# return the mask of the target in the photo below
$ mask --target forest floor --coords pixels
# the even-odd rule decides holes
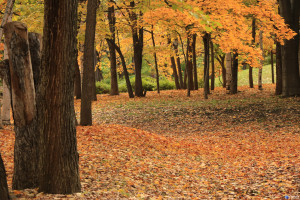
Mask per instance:
[[[51,195],[39,193],[35,190],[12,191],[13,198],[34,199],[300,199],[300,97],[282,98],[274,95],[274,85],[264,85],[264,90],[260,92],[257,88],[239,87],[240,92],[235,95],[228,95],[224,89],[218,87],[206,101],[203,97],[203,89],[193,91],[191,97],[186,97],[186,91],[175,91],[147,92],[146,98],[139,98],[129,99],[127,94],[122,94],[118,96],[98,95],[98,102],[93,102],[93,113],[94,125],[87,127],[77,126],[78,149],[80,157],[80,175],[83,192],[71,195]],[[6,126],[4,130],[0,131],[0,148],[8,174],[8,183],[11,188],[13,168],[13,145],[14,139],[12,126]],[[79,118],[80,100],[75,100],[75,108]]]

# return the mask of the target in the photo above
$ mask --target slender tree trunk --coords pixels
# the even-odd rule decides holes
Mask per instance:
[[[197,64],[196,59],[197,61],[196,48],[196,40],[197,34],[193,34],[192,48],[193,60],[193,67],[194,71],[193,69],[194,81],[194,89],[197,90],[198,90],[198,84],[197,69]]]
[[[110,61],[111,79],[111,86],[110,95],[119,95],[118,82],[117,74],[116,55],[116,51],[114,47],[114,46],[109,43],[108,44],[108,45],[110,53]],[[108,8],[108,17],[110,33],[110,39],[114,41],[112,42],[115,43],[115,22],[116,22],[114,6],[112,6]],[[114,1],[109,1],[112,2]]]
[[[91,104],[93,96],[93,85],[95,85],[94,74],[94,45],[95,37],[96,17],[96,13],[98,5],[98,0],[89,0],[87,6],[87,12],[86,27],[84,51],[83,67],[82,90],[81,106],[80,119],[80,125],[86,126],[88,125],[92,125],[92,106]]]
[[[229,90],[230,90],[230,88],[232,80],[232,64],[231,53],[226,53],[226,59],[225,57],[226,61],[226,89]]]
[[[180,85],[179,83],[177,71],[176,66],[175,60],[174,56],[171,55],[170,57],[172,69],[173,69],[173,74],[175,82],[176,89],[180,89]],[[171,45],[171,38],[168,37],[168,44]]]
[[[1,152],[0,154],[0,199],[6,200],[10,200],[10,198],[8,188],[6,174],[5,167],[2,159]]]
[[[153,29],[154,29],[152,24],[152,28],[151,35],[152,43],[154,50],[153,57],[154,55],[155,65],[156,77],[157,89],[157,93],[160,93],[159,78],[159,73],[158,69],[157,58],[155,46],[154,32]]]
[[[187,38],[187,54],[186,52],[187,64],[186,68],[187,70],[187,78],[188,82],[187,87],[187,96],[190,97],[190,91],[194,89],[193,86],[194,86],[193,83],[193,71],[192,54],[192,40],[191,42],[192,36],[189,34]]]
[[[209,49],[210,35],[207,33],[205,33],[204,37],[203,35],[204,51],[204,96],[206,100],[209,97],[207,96],[209,93]]]
[[[93,69],[92,78],[91,83],[92,81],[92,101],[97,101],[97,98],[96,85],[95,70],[98,62],[97,57],[96,49],[94,48],[93,65]]]
[[[275,82],[274,77],[274,54],[273,50],[270,51],[271,57],[271,66],[272,80],[272,84],[276,83]]]
[[[230,88],[230,94],[236,94],[238,90],[237,91],[238,81],[238,54],[236,53],[234,53],[233,56],[232,71],[231,69],[232,73],[232,78]]]
[[[255,45],[256,29],[256,20],[253,16],[252,23],[252,45]],[[252,66],[249,66],[249,86],[250,88],[254,88],[253,79],[253,70]]]
[[[260,39],[260,49],[262,50],[262,54],[263,60],[261,60],[261,65],[259,69],[258,80],[258,89],[261,90],[263,89],[262,84],[262,71],[264,60],[263,45],[263,33],[261,30],[259,35]]]
[[[299,65],[298,55],[299,45],[299,34],[297,34],[292,40],[285,41],[285,45],[281,46],[282,66],[282,96],[289,96],[300,95],[300,88]],[[279,0],[280,9],[280,13],[283,18],[290,28],[297,33],[299,33],[299,20],[300,6],[300,1],[288,0]]]
[[[37,101],[38,117],[38,130],[41,134],[41,139],[39,151],[40,159],[40,177],[39,192],[48,193],[69,194],[81,191],[79,172],[79,157],[77,149],[74,103],[74,75],[75,71],[74,66],[76,62],[76,50],[77,46],[76,39],[77,17],[77,8],[78,4],[77,0],[66,0],[62,1],[52,0],[44,0],[44,16],[43,43],[43,52],[41,70],[41,84],[38,91],[39,96]],[[93,7],[97,7],[97,2],[88,1]],[[91,44],[92,54],[94,49]]]
[[[187,89],[187,57],[184,52],[184,46],[183,41],[180,35],[179,36],[181,44],[182,51],[184,56],[185,66],[184,74],[183,85],[183,89]]]
[[[128,94],[129,94],[129,98],[134,98],[134,96],[132,88],[130,81],[129,76],[126,65],[125,59],[122,53],[120,48],[114,43],[113,44],[113,40],[107,39],[107,41],[113,45],[114,45],[114,47],[119,54],[120,58],[121,58],[124,74],[126,82]]]
[[[275,95],[281,95],[282,93],[282,63],[281,48],[281,44],[278,42],[276,42],[276,84]]]
[[[176,38],[173,43],[173,46],[176,54],[176,58],[178,73],[180,85],[180,88],[184,89],[183,79],[182,74],[181,64],[178,50],[178,39]]]
[[[213,43],[214,42],[210,41],[211,57],[211,64],[212,68],[211,75],[211,90],[214,90],[215,86],[215,71],[214,56],[214,48]]]

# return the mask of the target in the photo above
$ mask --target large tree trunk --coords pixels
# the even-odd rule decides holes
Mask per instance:
[[[183,79],[182,74],[181,64],[179,55],[178,50],[178,39],[176,38],[173,43],[173,47],[175,51],[176,55],[176,58],[178,73],[180,85],[180,88],[184,89]]]
[[[234,53],[233,56],[232,68],[231,73],[232,71],[231,76],[232,74],[231,78],[230,93],[231,94],[235,94],[239,91],[237,90],[238,82],[238,54],[236,53]]]
[[[197,34],[193,34],[192,48],[193,60],[193,67],[194,83],[194,89],[197,90],[198,90],[198,83],[197,68],[197,64],[196,60],[197,62],[196,47],[196,40]]]
[[[259,44],[260,42],[260,48],[262,52],[262,55],[263,59],[261,61],[261,65],[259,69],[258,80],[258,89],[261,90],[263,89],[262,84],[262,71],[264,60],[263,45],[263,33],[261,30],[259,34],[260,39]]]
[[[41,84],[38,91],[39,94],[37,104],[38,114],[38,127],[41,134],[41,141],[39,150],[41,171],[40,178],[39,191],[46,193],[52,193],[67,194],[81,191],[79,175],[79,157],[77,149],[74,103],[74,65],[77,60],[75,52],[77,47],[76,40],[77,14],[77,0],[66,0],[62,1],[52,0],[44,0],[44,20],[43,43],[43,51],[41,71]],[[94,49],[92,45],[92,54]]]
[[[18,190],[21,189],[37,187],[38,172],[38,135],[36,129],[36,107],[34,83],[30,53],[28,38],[27,27],[23,23],[17,22],[9,22],[4,27],[5,42],[8,48],[9,46],[8,52],[9,58],[12,104],[13,112],[15,135],[14,160],[14,165],[13,188]]]
[[[117,74],[116,55],[116,51],[113,45],[110,44],[112,43],[108,43],[108,45],[110,53],[110,62],[111,80],[111,86],[110,95],[119,95],[118,82]],[[115,20],[116,22],[115,15],[114,6],[112,6],[108,8],[108,17],[110,33],[110,38],[115,44]]]
[[[207,33],[205,33],[204,37],[203,35],[204,51],[204,96],[206,100],[208,98],[209,90],[209,49],[210,35]]]
[[[281,95],[282,93],[282,64],[281,60],[282,62],[281,49],[281,44],[278,42],[276,42],[276,84],[275,95]]]
[[[299,34],[298,34],[292,39],[284,42],[286,44],[281,47],[282,63],[282,96],[289,96],[300,95],[300,88],[299,65],[298,55],[299,45]],[[300,1],[290,0],[279,0],[280,9],[280,13],[283,18],[290,28],[297,33],[299,33],[299,22],[300,5]]]
[[[154,55],[155,65],[156,77],[157,89],[157,93],[160,93],[159,78],[159,73],[158,68],[157,57],[155,45],[154,33],[153,29],[153,25],[152,24],[152,28],[151,35],[152,43],[154,50],[153,57]]]
[[[92,104],[91,104],[93,96],[93,88],[95,83],[94,76],[95,78],[94,71],[94,45],[95,37],[96,17],[96,13],[98,5],[98,0],[89,0],[87,6],[86,32],[85,35],[84,55],[83,62],[83,67],[82,90],[81,107],[80,118],[80,125],[86,126],[88,125],[92,125]]]
[[[128,94],[129,94],[129,98],[134,98],[134,96],[132,88],[130,81],[129,75],[127,69],[125,59],[122,53],[120,48],[112,41],[114,40],[107,39],[107,42],[111,43],[119,54],[120,58],[121,58],[124,74],[126,82]]]
[[[10,200],[10,198],[8,188],[6,174],[5,167],[2,159],[1,152],[0,154],[0,199],[3,200]]]
[[[256,29],[256,20],[253,16],[252,23],[252,45],[255,45]],[[254,88],[253,79],[253,70],[252,66],[249,66],[249,86],[250,88]]]

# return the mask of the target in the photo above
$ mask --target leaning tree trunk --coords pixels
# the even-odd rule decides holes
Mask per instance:
[[[81,106],[80,117],[80,125],[86,126],[87,125],[92,125],[92,107],[93,89],[95,82],[93,77],[95,77],[94,72],[94,45],[95,37],[96,17],[96,13],[98,5],[97,0],[89,0],[87,6],[87,12],[86,27],[84,51],[83,66],[82,90]]]
[[[160,93],[159,78],[159,73],[158,68],[157,57],[155,45],[154,33],[153,29],[153,25],[152,24],[152,28],[151,35],[152,43],[154,50],[153,57],[154,55],[155,65],[156,77],[157,89],[157,93]]]
[[[222,70],[222,81],[223,79],[222,87],[225,88],[226,88],[226,75],[225,60],[225,55],[220,55],[216,57],[216,58],[221,66]]]
[[[77,47],[76,40],[77,14],[77,0],[66,0],[62,1],[52,0],[44,0],[44,20],[43,43],[43,53],[41,69],[41,85],[39,85],[37,106],[39,118],[38,119],[38,130],[41,134],[41,138],[39,151],[40,157],[40,178],[39,191],[46,193],[68,194],[82,191],[81,190],[79,175],[79,157],[77,149],[74,103],[74,65],[77,60],[75,52]],[[94,49],[92,45],[92,54]]]
[[[27,28],[23,23],[17,22],[9,22],[4,27],[5,41],[8,48],[9,60],[11,85],[12,105],[14,122],[15,136],[14,159],[14,165],[13,188],[18,190],[28,188],[33,188],[37,187],[38,172],[38,134],[36,130],[36,107],[34,82],[30,54],[28,38]]]
[[[285,45],[281,46],[282,64],[282,96],[289,96],[300,95],[300,87],[299,64],[298,56],[299,44],[299,34],[297,34],[292,40],[285,41]],[[299,20],[300,6],[300,1],[286,0],[279,0],[280,9],[280,13],[282,17],[283,17],[285,21],[294,32],[299,33]]]
[[[232,75],[231,77],[230,94],[235,94],[239,91],[237,90],[238,82],[238,54],[236,51],[233,55],[232,69],[231,72],[232,72],[231,75]]]
[[[121,59],[124,73],[125,78],[127,87],[128,95],[129,93],[129,98],[134,98],[134,96],[132,88],[130,81],[129,75],[127,69],[125,59],[122,53],[120,48],[112,41],[114,40],[108,39],[107,38],[107,42],[112,43],[110,44],[114,46],[114,47],[118,53]]]
[[[170,57],[172,69],[173,69],[173,74],[175,82],[175,85],[177,90],[180,89],[180,86],[178,78],[177,70],[174,56],[171,55]],[[171,45],[171,39],[172,38],[168,37],[168,45]]]
[[[119,95],[118,83],[117,72],[116,55],[116,51],[114,47],[114,46],[109,43],[108,44],[110,55],[110,62],[111,80],[111,86],[110,95]],[[115,43],[115,25],[116,21],[115,14],[114,6],[112,6],[108,8],[108,15],[107,13],[109,23],[110,35],[110,39],[114,41],[112,42]],[[112,2],[111,0],[110,2]]]
[[[1,152],[0,154],[0,199],[3,200],[10,200],[10,198],[8,188],[6,174],[5,167],[2,159]]]
[[[178,39],[176,38],[173,43],[173,47],[175,51],[176,57],[177,66],[178,70],[178,74],[179,78],[180,86],[181,89],[184,89],[184,87],[182,73],[181,64],[179,55],[178,50]]]

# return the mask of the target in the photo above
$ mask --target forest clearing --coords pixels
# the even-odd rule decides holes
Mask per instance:
[[[226,95],[226,90],[222,88],[216,88],[208,100],[203,99],[203,90],[196,91],[188,98],[184,90],[176,91],[162,91],[160,95],[153,91],[148,93],[146,98],[139,98],[131,99],[123,93],[118,96],[98,95],[98,101],[93,103],[93,126],[77,126],[80,178],[82,186],[82,192],[71,195],[55,195],[39,193],[35,190],[29,189],[18,191],[13,191],[13,197],[33,199],[283,199],[288,197],[292,199],[299,199],[300,193],[300,160],[299,156],[300,148],[300,129],[299,125],[300,113],[299,97],[291,98],[282,98],[274,95],[274,84],[264,85],[264,90],[260,91],[256,88],[250,89],[246,86],[240,87],[238,95]],[[11,188],[13,169],[13,153],[14,135],[12,126],[6,126],[0,134],[0,148],[7,171],[9,188]],[[78,113],[80,109],[80,100],[75,100],[75,109]]]

